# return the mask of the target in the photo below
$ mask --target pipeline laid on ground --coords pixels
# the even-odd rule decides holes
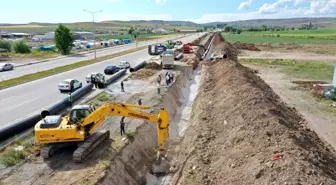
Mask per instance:
[[[108,80],[105,81],[105,86],[106,86],[117,80],[121,77],[126,74],[126,69],[122,69],[124,70],[121,70],[110,77],[106,79]]]
[[[19,121],[4,127],[0,129],[0,141],[2,141],[19,134],[24,131],[34,126],[37,122],[41,120],[41,116],[40,113],[36,113],[29,117],[23,119]],[[46,109],[52,114],[58,114],[65,110],[69,105],[68,101],[68,97],[65,98],[61,100],[62,101],[57,102]],[[78,100],[86,94],[92,90],[93,86],[91,83],[84,86],[76,91],[72,94],[72,100],[73,102]]]
[[[137,71],[142,68],[145,67],[147,62],[146,61],[142,61],[144,62],[141,62],[130,68],[130,72],[134,72]]]

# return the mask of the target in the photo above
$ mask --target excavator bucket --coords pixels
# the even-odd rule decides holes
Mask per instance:
[[[166,156],[164,155],[159,155],[153,163],[151,167],[152,173],[155,174],[159,175],[160,174],[165,174],[169,173],[170,169],[170,162]]]

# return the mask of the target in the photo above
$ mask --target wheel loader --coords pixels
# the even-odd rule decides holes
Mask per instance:
[[[157,124],[158,140],[159,149],[157,155],[156,161],[152,166],[152,171],[155,173],[164,173],[168,172],[170,166],[166,154],[165,143],[169,136],[169,132],[168,113],[162,107],[158,115],[151,114],[138,109],[148,109],[151,107],[145,106],[127,104],[117,103],[103,105],[97,108],[89,105],[77,105],[72,108],[69,115],[63,117],[59,115],[52,115],[46,110],[41,112],[42,120],[35,125],[35,138],[37,143],[42,144],[41,153],[42,157],[46,159],[50,157],[59,149],[70,146],[77,146],[77,148],[73,154],[73,160],[76,162],[83,162],[90,154],[97,147],[105,140],[109,138],[109,131],[105,132],[95,132],[98,126],[102,124],[108,116],[122,116],[146,121]]]

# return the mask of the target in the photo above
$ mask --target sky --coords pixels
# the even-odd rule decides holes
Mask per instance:
[[[0,3],[1,9],[0,23],[14,23],[12,24],[33,22],[56,23],[87,22],[92,20],[92,15],[84,11],[84,9],[91,11],[103,11],[95,14],[95,21],[116,20],[169,20],[192,21],[197,23],[218,22],[223,22],[240,20],[259,19],[284,18],[307,17],[336,17],[336,0],[59,0],[55,1],[41,0],[7,0]]]

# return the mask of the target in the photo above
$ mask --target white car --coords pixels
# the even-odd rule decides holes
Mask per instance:
[[[0,63],[0,71],[2,71],[13,70],[14,68],[13,64],[7,63]]]
[[[86,82],[89,83],[91,82],[91,77],[94,76],[92,77],[97,77],[98,78],[100,82],[104,82],[105,80],[105,78],[103,74],[101,73],[90,73],[90,74],[86,76]]]
[[[63,80],[58,86],[58,90],[59,88],[60,92],[67,91],[74,91],[74,90],[82,87],[82,83],[77,80],[73,79],[65,79],[67,80]]]
[[[127,61],[121,61],[119,65],[117,66],[121,69],[126,69],[130,68],[130,63]]]

